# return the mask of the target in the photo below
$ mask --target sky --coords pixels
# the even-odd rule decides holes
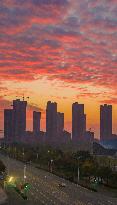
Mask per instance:
[[[87,115],[87,129],[91,128],[95,133],[96,137],[99,137],[99,105],[105,103],[113,105],[113,132],[117,134],[117,0],[31,0],[0,0],[0,129],[3,129],[3,110],[6,108],[11,108],[12,102],[13,99],[18,98],[22,99],[23,93],[26,100],[29,95],[27,113],[27,129],[32,129],[32,110],[40,110],[42,114],[41,130],[45,130],[45,114],[46,104],[48,100],[55,101],[58,103],[58,111],[65,113],[65,127],[69,132],[71,129],[71,111],[72,103],[77,102],[85,104],[85,112]]]

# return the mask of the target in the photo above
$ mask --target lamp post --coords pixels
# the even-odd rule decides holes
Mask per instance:
[[[7,165],[8,175],[9,177],[9,167],[10,169],[9,165],[9,161],[10,153],[9,149],[10,151],[10,146],[8,144],[7,157]]]
[[[24,181],[25,183],[26,175],[26,165],[24,165],[24,172],[23,175],[24,173],[23,179],[24,177]]]
[[[17,157],[16,154],[17,156],[16,151],[16,146],[14,149],[15,154],[15,158],[17,158]]]
[[[38,152],[36,155],[37,161],[39,157],[39,156]]]
[[[53,170],[53,161],[55,160],[51,159],[50,158],[50,150],[48,150],[49,158],[48,167],[49,165],[49,170],[52,174]]]
[[[79,161],[78,163],[78,168],[77,172],[78,170],[77,175],[77,185],[79,182],[80,171],[79,168]]]
[[[24,147],[23,149],[23,153],[22,151],[23,159],[23,163],[24,161]]]
[[[9,175],[9,154],[7,157],[7,161],[8,171],[8,177]]]
[[[53,170],[53,159],[51,159],[50,162],[50,171],[52,174]]]
[[[49,162],[49,159],[48,159],[48,170],[50,169],[50,162]],[[48,155],[49,156],[50,150],[47,151]],[[49,157],[48,158],[49,158]]]
[[[77,159],[77,168],[78,166],[77,171],[77,185],[79,183],[80,177],[80,168],[79,159],[81,159],[81,157],[80,155]]]

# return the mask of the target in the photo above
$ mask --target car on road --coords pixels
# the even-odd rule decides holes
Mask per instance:
[[[66,187],[66,184],[62,182],[63,183],[59,183],[58,186],[61,187]]]
[[[25,164],[30,165],[31,164],[31,160],[27,161],[26,160]]]

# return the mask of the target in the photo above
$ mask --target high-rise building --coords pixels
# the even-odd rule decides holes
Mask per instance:
[[[84,135],[86,131],[86,115],[84,113],[84,104],[79,104],[78,102],[74,102],[76,103],[73,103],[72,108],[72,140],[74,143],[84,138]]]
[[[41,112],[39,112],[33,111],[33,133],[35,136],[39,135],[40,131],[40,124],[41,116]]]
[[[63,135],[64,127],[64,113],[62,113],[58,112],[57,115],[57,133],[58,139]]]
[[[23,135],[25,133],[26,129],[26,111],[27,101],[20,101],[20,99],[15,99],[17,100],[13,100],[13,104],[14,116],[14,127],[13,125],[14,129],[14,136],[17,137],[17,136],[19,137]]]
[[[103,140],[107,140],[112,138],[112,105],[103,104],[105,105],[101,105],[100,108],[100,139]]]
[[[57,133],[57,104],[58,103],[49,101],[47,102],[46,113],[46,130],[47,142],[50,143],[56,143]]]
[[[90,131],[86,131],[84,135],[85,139],[84,137],[84,140],[87,141],[93,142],[94,140],[94,132],[92,132],[89,130]]]
[[[4,112],[4,137],[6,141],[11,141],[13,139],[14,135],[13,129],[14,121],[14,114],[13,109],[5,109]]]

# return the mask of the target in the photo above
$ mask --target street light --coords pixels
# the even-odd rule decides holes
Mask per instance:
[[[50,150],[48,150],[49,157],[48,167],[49,165],[49,170],[52,174],[53,170],[53,162],[54,160],[49,158],[52,157],[50,155]]]
[[[81,157],[80,155],[77,159],[78,161],[76,162],[78,162],[77,166],[78,164],[77,175],[77,185],[79,183],[80,177],[80,170],[79,163],[79,159],[81,159]]]
[[[50,172],[50,163],[48,158],[48,168]],[[50,150],[47,151],[49,157]]]
[[[16,159],[16,147],[14,147],[14,155]]]
[[[7,158],[7,163],[8,175],[9,177],[9,171],[10,173],[9,168],[10,168],[9,165],[9,152]]]
[[[23,149],[23,153],[22,151],[23,159],[23,163],[24,161],[24,147]]]
[[[37,161],[39,157],[39,156],[38,152],[36,155]]]
[[[24,165],[24,181],[25,183],[26,175],[26,165]]]
[[[51,174],[53,170],[53,165],[52,167],[53,163],[53,159],[51,159],[50,162],[50,170]]]
[[[12,182],[13,181],[13,177],[11,176],[8,180],[8,182]]]

